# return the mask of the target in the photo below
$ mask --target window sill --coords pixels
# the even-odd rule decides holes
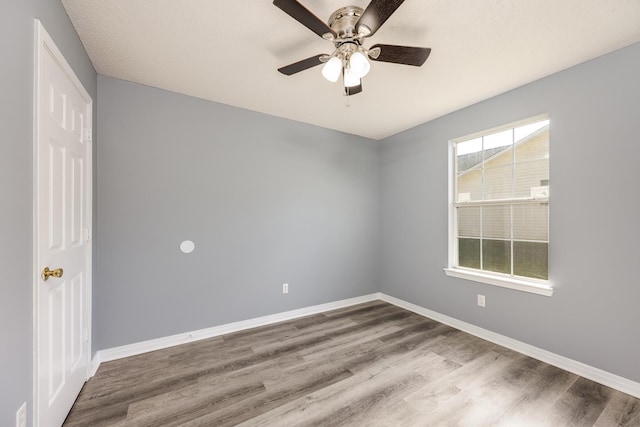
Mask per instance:
[[[536,282],[508,277],[504,277],[465,270],[454,268],[445,268],[444,271],[447,276],[449,276],[469,280],[502,287],[541,295],[546,296],[552,296],[553,292],[553,287],[548,284],[536,283]]]

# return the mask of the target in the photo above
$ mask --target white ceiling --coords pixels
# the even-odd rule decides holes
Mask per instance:
[[[344,98],[340,83],[331,83],[322,78],[319,66],[291,76],[280,75],[277,68],[317,54],[333,52],[333,45],[319,37],[273,5],[271,0],[243,0],[229,1],[205,0],[61,0],[67,11],[98,73],[104,75],[260,112],[376,139],[380,139],[640,40],[640,0],[406,0],[376,34],[365,42],[366,48],[377,43],[432,47],[432,54],[421,68],[372,61],[371,71],[363,80],[363,93]],[[366,7],[368,0],[298,0],[325,22],[334,10],[347,5]]]

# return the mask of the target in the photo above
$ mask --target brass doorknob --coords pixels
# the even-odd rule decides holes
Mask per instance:
[[[63,270],[62,268],[58,268],[50,271],[49,267],[45,267],[42,273],[42,277],[44,281],[46,281],[52,276],[58,278],[62,277],[63,275]]]

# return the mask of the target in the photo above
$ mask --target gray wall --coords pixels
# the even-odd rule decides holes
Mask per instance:
[[[39,18],[95,101],[97,91],[96,74],[60,2],[51,0],[11,0],[3,2],[0,17],[0,50],[3,56],[0,72],[0,111],[2,133],[0,143],[0,199],[2,203],[0,210],[0,325],[1,346],[0,355],[0,425],[5,426],[15,425],[15,412],[24,401],[28,401],[29,409],[28,421],[31,425],[32,393],[32,345],[33,341],[32,312],[32,230],[33,96],[34,18]]]
[[[433,310],[639,382],[640,341],[638,337],[640,289],[637,269],[640,262],[640,194],[637,176],[640,153],[638,122],[640,111],[640,44],[636,44],[430,122],[385,140],[381,151],[382,291]],[[442,269],[447,265],[447,230],[448,140],[546,112],[551,117],[550,144],[550,277],[556,289],[553,297],[545,297],[444,276]],[[486,295],[486,309],[476,307],[476,294]]]
[[[98,76],[100,154],[98,162],[98,253],[97,274],[100,280],[94,287],[94,342],[97,350],[376,292],[379,238],[379,163],[378,142],[106,77]],[[179,251],[179,243],[187,238],[195,242],[196,250],[187,256]],[[281,294],[282,283],[289,283],[289,295]]]

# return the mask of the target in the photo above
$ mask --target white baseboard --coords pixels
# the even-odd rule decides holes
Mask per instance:
[[[378,293],[322,304],[280,313],[212,327],[165,337],[97,351],[92,360],[90,377],[94,376],[101,363],[141,354],[170,347],[177,345],[209,338],[248,329],[267,325],[336,309],[380,299]]]
[[[568,358],[533,346],[459,320],[379,292],[379,299],[437,321],[483,339],[510,349],[557,367],[598,383],[612,388],[640,399],[640,383],[632,381],[628,379]]]
[[[95,375],[101,363],[119,359],[182,344],[293,319],[375,300],[381,300],[424,316],[473,335],[552,365],[640,399],[640,383],[625,378],[510,338],[391,296],[381,293],[375,293],[367,295],[275,314],[160,338],[98,351],[92,361],[91,377]]]

